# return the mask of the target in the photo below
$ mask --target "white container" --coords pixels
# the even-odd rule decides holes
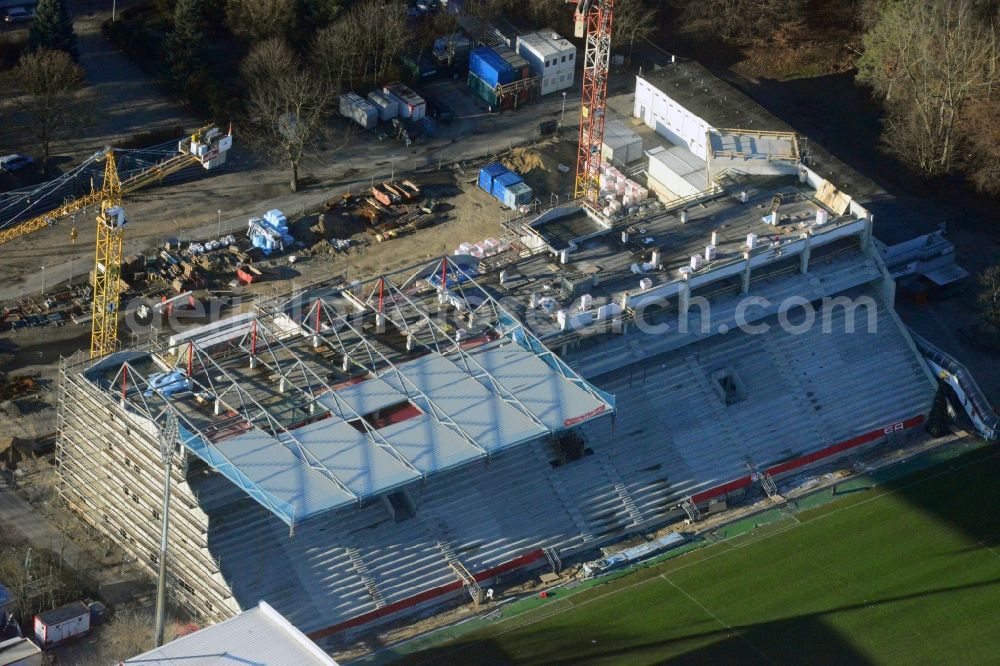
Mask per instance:
[[[341,95],[339,102],[339,110],[342,116],[349,118],[366,129],[373,129],[377,124],[379,117],[379,110],[373,105],[352,91]]]
[[[828,219],[829,214],[826,209],[818,209],[816,215],[816,225],[822,225],[826,223]]]
[[[692,255],[690,261],[690,268],[695,271],[700,269],[705,261],[701,255]]]
[[[749,233],[746,237],[746,245],[748,249],[752,250],[756,248],[757,242],[757,235],[754,233]]]
[[[399,105],[397,100],[392,99],[384,93],[378,90],[374,90],[368,94],[368,100],[378,109],[378,117],[380,121],[390,121],[399,115]]]
[[[72,638],[86,633],[90,628],[90,608],[80,600],[36,615],[34,619],[34,627],[36,642],[43,648],[67,641]]]
[[[704,256],[706,261],[711,261],[715,260],[717,253],[717,245],[706,245]]]
[[[592,294],[583,294],[580,298],[580,302],[579,307],[580,311],[586,311],[590,309],[592,305],[593,299]]]
[[[644,291],[650,289],[652,286],[652,279],[647,277],[648,278],[642,278],[639,283],[640,289]]]

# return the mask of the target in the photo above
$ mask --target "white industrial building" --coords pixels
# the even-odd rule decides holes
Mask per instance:
[[[643,139],[620,119],[614,119],[606,121],[602,149],[602,160],[614,164],[628,164],[643,158]]]
[[[666,203],[682,198],[694,195],[707,189],[708,183],[706,164],[704,160],[680,146],[663,147],[659,146],[645,152],[648,159],[647,184],[649,189],[659,198]]]
[[[743,174],[776,175],[797,174],[800,155],[798,139],[794,133],[762,126],[761,119],[742,112],[739,107],[726,103],[726,93],[716,94],[717,81],[706,81],[691,62],[655,70],[637,77],[633,115],[675,145],[685,148],[706,166],[706,177],[710,180],[727,171]]]
[[[657,81],[648,76],[637,76],[634,106],[634,116],[641,119],[645,124],[675,144],[687,147],[689,151],[704,158],[707,156],[708,136],[711,126],[704,120],[685,108],[682,100],[676,100],[669,96],[657,85]]]
[[[517,52],[529,62],[532,74],[541,77],[541,96],[572,87],[574,80],[574,75],[576,48],[572,43],[551,30],[545,30],[518,36],[517,41]]]

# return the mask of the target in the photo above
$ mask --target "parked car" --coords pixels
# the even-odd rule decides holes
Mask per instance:
[[[31,165],[33,162],[33,158],[18,153],[0,156],[0,170],[11,171],[16,171]]]
[[[18,23],[32,20],[33,14],[28,10],[22,7],[14,7],[6,10],[4,21],[7,23]]]

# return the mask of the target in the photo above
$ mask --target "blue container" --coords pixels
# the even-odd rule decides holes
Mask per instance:
[[[530,186],[522,181],[504,189],[502,202],[510,209],[515,209],[522,205],[526,205],[530,204],[533,198],[533,192]]]
[[[491,192],[492,196],[502,202],[504,201],[504,191],[511,186],[524,181],[521,176],[511,171],[509,171],[494,178]]]
[[[507,84],[517,80],[517,73],[511,65],[498,53],[494,49],[487,47],[479,47],[470,52],[469,70],[492,88],[498,84]]]
[[[487,165],[480,169],[479,176],[478,186],[488,193],[492,193],[495,178],[510,171],[498,161]]]

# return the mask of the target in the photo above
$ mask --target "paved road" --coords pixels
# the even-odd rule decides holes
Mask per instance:
[[[6,481],[0,481],[0,522],[5,530],[11,529],[19,532],[33,547],[49,549],[57,553],[63,548],[66,564],[77,570],[93,569],[96,564],[90,556],[53,526],[25,500],[7,485]]]

